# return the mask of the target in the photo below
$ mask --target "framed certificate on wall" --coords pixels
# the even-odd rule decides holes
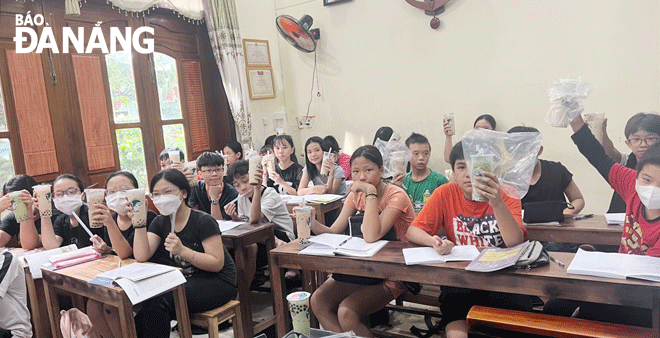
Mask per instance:
[[[243,40],[244,56],[245,57],[246,67],[271,67],[271,63],[270,58],[268,40],[244,39]]]
[[[250,99],[265,99],[272,98],[276,97],[274,88],[274,84],[273,73],[271,68],[265,68],[261,69],[249,69],[247,70],[249,90]]]

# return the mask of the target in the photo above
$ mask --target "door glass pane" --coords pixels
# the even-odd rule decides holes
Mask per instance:
[[[186,143],[183,124],[172,124],[170,125],[163,125],[163,134],[165,147],[171,149],[178,148],[183,151],[186,161],[190,161],[187,152],[186,147]]]
[[[3,183],[14,175],[14,170],[10,144],[9,139],[4,138],[0,138],[0,185],[4,184]]]
[[[121,51],[105,55],[113,113],[115,123],[132,123],[139,122],[139,113],[137,103],[134,77],[131,52]]]
[[[116,132],[119,157],[121,169],[132,173],[137,179],[141,187],[148,189],[148,182],[142,135],[140,128],[128,128],[126,129],[117,129]]]
[[[165,54],[154,52],[154,63],[156,74],[159,102],[161,113],[161,119],[165,120],[182,119],[182,114],[179,93],[177,68],[175,59]]]
[[[0,131],[8,131],[6,116],[4,104],[4,100],[2,94],[2,87],[0,83]]]

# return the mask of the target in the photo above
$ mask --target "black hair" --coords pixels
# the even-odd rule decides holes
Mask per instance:
[[[123,176],[129,179],[133,185],[136,190],[139,187],[138,182],[135,176],[131,173],[127,171],[118,171],[113,173],[108,176],[105,182],[105,186],[107,187],[108,182],[113,178],[117,176]]]
[[[274,140],[275,139],[277,135],[271,135],[267,137],[265,141],[264,146],[270,146],[268,147],[272,148]]]
[[[20,174],[12,177],[3,184],[2,190],[3,194],[7,194],[11,192],[26,190],[32,195],[33,193],[33,186],[37,185],[37,182],[31,176]]]
[[[181,190],[186,192],[186,196],[184,199],[185,206],[189,206],[189,199],[191,194],[191,190],[190,185],[185,175],[181,171],[172,168],[168,169],[162,170],[156,173],[150,182],[150,191],[153,191],[156,183],[163,179],[168,182],[171,183]]]
[[[206,151],[199,155],[196,160],[196,166],[200,171],[202,167],[206,166],[210,167],[211,166],[224,166],[224,160],[222,156],[218,153],[214,152],[210,152]]]
[[[635,169],[636,169],[638,175],[645,165],[655,165],[660,167],[660,143],[656,143],[648,147],[637,164]]]
[[[352,166],[353,161],[359,157],[363,157],[368,160],[372,162],[378,166],[378,168],[382,168],[383,164],[383,159],[381,154],[379,150],[375,146],[369,145],[364,145],[355,150],[350,159],[350,163]]]
[[[167,148],[162,151],[159,156],[159,158],[161,161],[170,159],[169,154],[169,152],[178,150],[180,153],[180,160],[183,161],[185,160],[185,155],[182,150],[177,147],[178,148],[170,149],[172,148]]]
[[[633,134],[640,130],[643,130],[660,136],[660,116],[655,114],[649,113],[637,113],[628,120],[625,127],[624,132],[626,139],[627,139]]]
[[[539,133],[539,130],[533,127],[523,126],[515,126],[513,127],[506,132],[509,133],[513,133],[530,132],[534,132]]]
[[[259,154],[263,156],[268,154],[269,152],[272,153],[273,151],[272,146],[267,144],[260,148]]]
[[[454,168],[456,161],[460,160],[464,160],[464,154],[462,146],[462,141],[460,141],[454,145],[451,150],[450,155],[450,162],[452,170],[456,169]]]
[[[234,140],[232,140],[227,143],[226,147],[230,148],[233,152],[237,154],[240,153],[239,160],[242,160],[243,158],[244,152],[243,154],[243,149],[240,143]]]
[[[332,152],[338,154],[341,149],[336,139],[331,135],[327,135],[324,139],[324,143],[325,142],[328,144],[329,148],[332,148]]]
[[[308,139],[305,144],[305,157],[307,172],[310,181],[319,174],[319,172],[315,164],[311,163],[308,158],[307,151],[307,147],[312,143],[318,143],[321,147],[322,151],[326,152],[329,148],[328,144],[321,138],[317,136],[313,136]]]
[[[491,126],[493,131],[494,130],[496,129],[496,121],[493,116],[492,116],[488,114],[484,114],[477,117],[473,124],[473,128],[481,119],[486,120]]]
[[[414,132],[406,139],[405,143],[408,148],[412,144],[426,144],[429,146],[429,150],[431,147],[430,143],[428,139],[428,138],[423,135]]]
[[[292,137],[290,135],[286,135],[282,134],[275,137],[273,141],[273,148],[277,143],[282,144],[285,140],[294,150],[290,157],[293,162],[297,164],[298,160],[295,154],[295,148]]]
[[[235,178],[236,178],[249,174],[249,162],[246,160],[239,160],[229,166],[227,174],[227,177],[230,182],[233,182]]]
[[[85,189],[84,185],[80,178],[74,175],[70,174],[63,174],[61,175],[60,175],[54,180],[52,184],[51,191],[53,191],[54,187],[54,186],[59,180],[64,179],[70,179],[75,181],[80,191],[83,192]]]
[[[389,141],[389,140],[394,132],[392,128],[387,126],[383,126],[378,129],[375,134],[372,144],[375,144],[376,140],[380,139],[381,140],[385,142]]]

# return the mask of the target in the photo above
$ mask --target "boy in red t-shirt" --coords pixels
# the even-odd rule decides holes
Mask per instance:
[[[422,210],[408,229],[407,238],[410,242],[432,247],[440,254],[448,254],[454,245],[471,245],[491,247],[511,247],[524,242],[526,230],[522,223],[520,200],[509,197],[501,191],[499,182],[494,174],[485,172],[483,177],[476,178],[480,183],[473,186],[470,179],[470,174],[463,154],[462,143],[458,142],[452,149],[450,157],[455,183],[444,184],[436,189]],[[465,318],[472,305],[480,305],[520,310],[531,310],[531,300],[529,296],[442,286],[440,304],[443,320],[448,323],[445,329],[447,338],[467,337],[467,325]],[[487,202],[472,201],[472,189],[476,189],[479,193],[487,198]]]

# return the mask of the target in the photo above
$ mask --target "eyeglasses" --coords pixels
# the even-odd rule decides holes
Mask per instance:
[[[117,189],[111,189],[107,190],[107,196],[112,195],[118,192],[125,192],[125,191],[133,189],[132,187],[124,186],[121,187]]]
[[[215,169],[211,169],[201,170],[202,173],[208,175],[214,174],[214,173],[218,174],[222,174],[224,172],[224,168],[217,168]]]
[[[65,191],[58,191],[54,193],[55,198],[60,198],[64,196],[65,194],[68,196],[75,196],[79,191],[80,193],[80,189],[75,187],[73,187],[68,189]]]
[[[648,146],[650,146],[659,142],[660,141],[660,137],[654,136],[650,137],[644,138],[632,138],[628,140],[632,146],[637,146],[641,145],[642,141]]]
[[[177,194],[175,189],[169,188],[167,188],[160,192],[154,190],[149,196],[153,199],[163,195],[175,195]]]

